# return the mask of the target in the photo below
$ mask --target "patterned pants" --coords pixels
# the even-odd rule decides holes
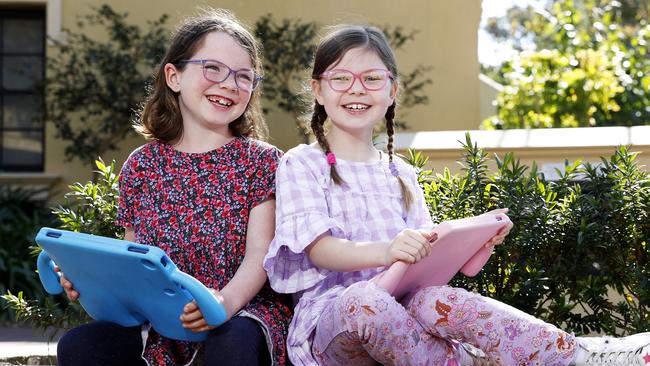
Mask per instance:
[[[567,365],[572,361],[576,345],[575,337],[551,325],[503,303],[457,288],[447,287],[431,287],[420,290],[412,299],[406,308],[387,293],[372,283],[365,281],[349,286],[321,316],[317,325],[312,351],[321,365],[371,365],[378,361],[385,365],[419,365],[446,366],[459,365],[457,354],[458,342],[468,343],[480,349],[502,365],[510,366],[547,365]],[[331,341],[322,334],[337,334]]]

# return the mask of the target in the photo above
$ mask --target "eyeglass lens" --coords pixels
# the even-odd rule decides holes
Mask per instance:
[[[207,60],[203,62],[203,69],[205,78],[216,83],[220,83],[224,81],[232,74],[234,74],[236,86],[241,89],[249,91],[255,88],[257,81],[254,72],[251,70],[244,69],[235,71],[226,65],[217,61]]]
[[[328,80],[332,89],[339,91],[345,91],[351,88],[356,78],[352,72],[344,70],[332,70],[328,76]],[[363,86],[369,90],[378,90],[384,87],[388,78],[388,73],[384,70],[370,70],[360,74],[359,77]]]

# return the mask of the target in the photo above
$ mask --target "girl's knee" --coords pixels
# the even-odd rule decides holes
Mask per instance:
[[[61,360],[66,360],[70,358],[74,351],[75,345],[75,338],[74,334],[70,334],[76,329],[73,329],[63,335],[59,340],[57,346],[57,357],[59,360],[59,364],[62,364]]]
[[[344,324],[344,329],[351,333],[355,333],[364,338],[370,335],[374,329],[378,329],[386,320],[390,316],[401,308],[404,311],[392,296],[382,289],[378,287],[373,283],[367,281],[363,281],[354,284],[349,287],[337,298],[335,308]]]
[[[431,286],[419,290],[413,297],[407,307],[408,312],[413,315],[416,319],[420,320],[431,311],[438,308],[440,304],[461,304],[471,299],[478,299],[480,296],[464,289],[447,286]]]
[[[362,281],[354,284],[345,289],[338,298],[336,304],[337,307],[342,314],[354,314],[366,308],[366,312],[374,307],[379,302],[395,302],[393,297],[375,284],[368,281]]]
[[[58,364],[63,366],[68,365],[74,365],[89,364],[89,351],[92,347],[92,332],[89,332],[89,325],[82,325],[82,326],[74,328],[65,333],[59,340],[57,346],[57,358]]]
[[[261,327],[257,321],[249,318],[236,316],[229,321],[211,331],[208,336],[205,342],[204,360],[206,366],[215,365],[266,365],[270,364],[270,357],[264,334]]]

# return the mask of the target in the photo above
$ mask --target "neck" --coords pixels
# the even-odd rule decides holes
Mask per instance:
[[[360,130],[350,131],[340,129],[333,125],[330,129],[326,136],[328,142],[332,151],[336,156],[349,161],[360,161],[364,162],[378,160],[378,152],[374,147],[372,141],[372,129],[365,131]]]
[[[178,151],[190,153],[202,153],[216,149],[231,141],[234,137],[228,126],[218,129],[207,129],[199,128],[194,124],[184,124],[182,135],[176,141],[172,142],[173,147]]]

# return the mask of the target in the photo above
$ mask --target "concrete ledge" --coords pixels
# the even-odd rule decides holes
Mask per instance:
[[[57,361],[55,356],[27,356],[25,357],[17,357],[2,359],[0,359],[0,366],[21,365],[57,365]]]
[[[557,175],[555,169],[563,170],[565,160],[572,162],[578,160],[595,164],[601,163],[600,157],[610,157],[618,146],[630,144],[632,152],[639,152],[638,163],[646,171],[650,165],[650,126],[636,126],[632,127],[605,127],[549,129],[519,129],[509,130],[433,131],[410,133],[396,133],[395,138],[395,149],[401,153],[408,149],[414,149],[429,157],[428,168],[440,173],[447,167],[454,173],[459,173],[461,168],[457,163],[463,153],[461,142],[465,142],[465,133],[470,132],[472,141],[487,152],[490,159],[488,166],[492,172],[496,168],[492,156],[497,153],[502,159],[506,152],[512,152],[521,163],[530,166],[534,161],[547,178],[554,179]]]
[[[52,332],[47,332],[43,334],[30,328],[18,326],[10,326],[8,327],[0,327],[0,366],[11,365],[56,365],[56,358],[57,342],[61,332],[51,342],[49,339]]]
[[[465,141],[465,132],[470,132],[473,141],[477,143],[479,147],[490,149],[516,149],[529,148],[533,149],[546,148],[556,149],[561,148],[605,147],[615,147],[621,145],[650,146],[650,126],[636,126],[632,127],[610,127],[576,128],[528,129],[499,130],[443,131],[431,131],[411,133],[399,133],[395,135],[395,147],[399,150],[411,149],[424,150],[462,150],[459,141]]]

